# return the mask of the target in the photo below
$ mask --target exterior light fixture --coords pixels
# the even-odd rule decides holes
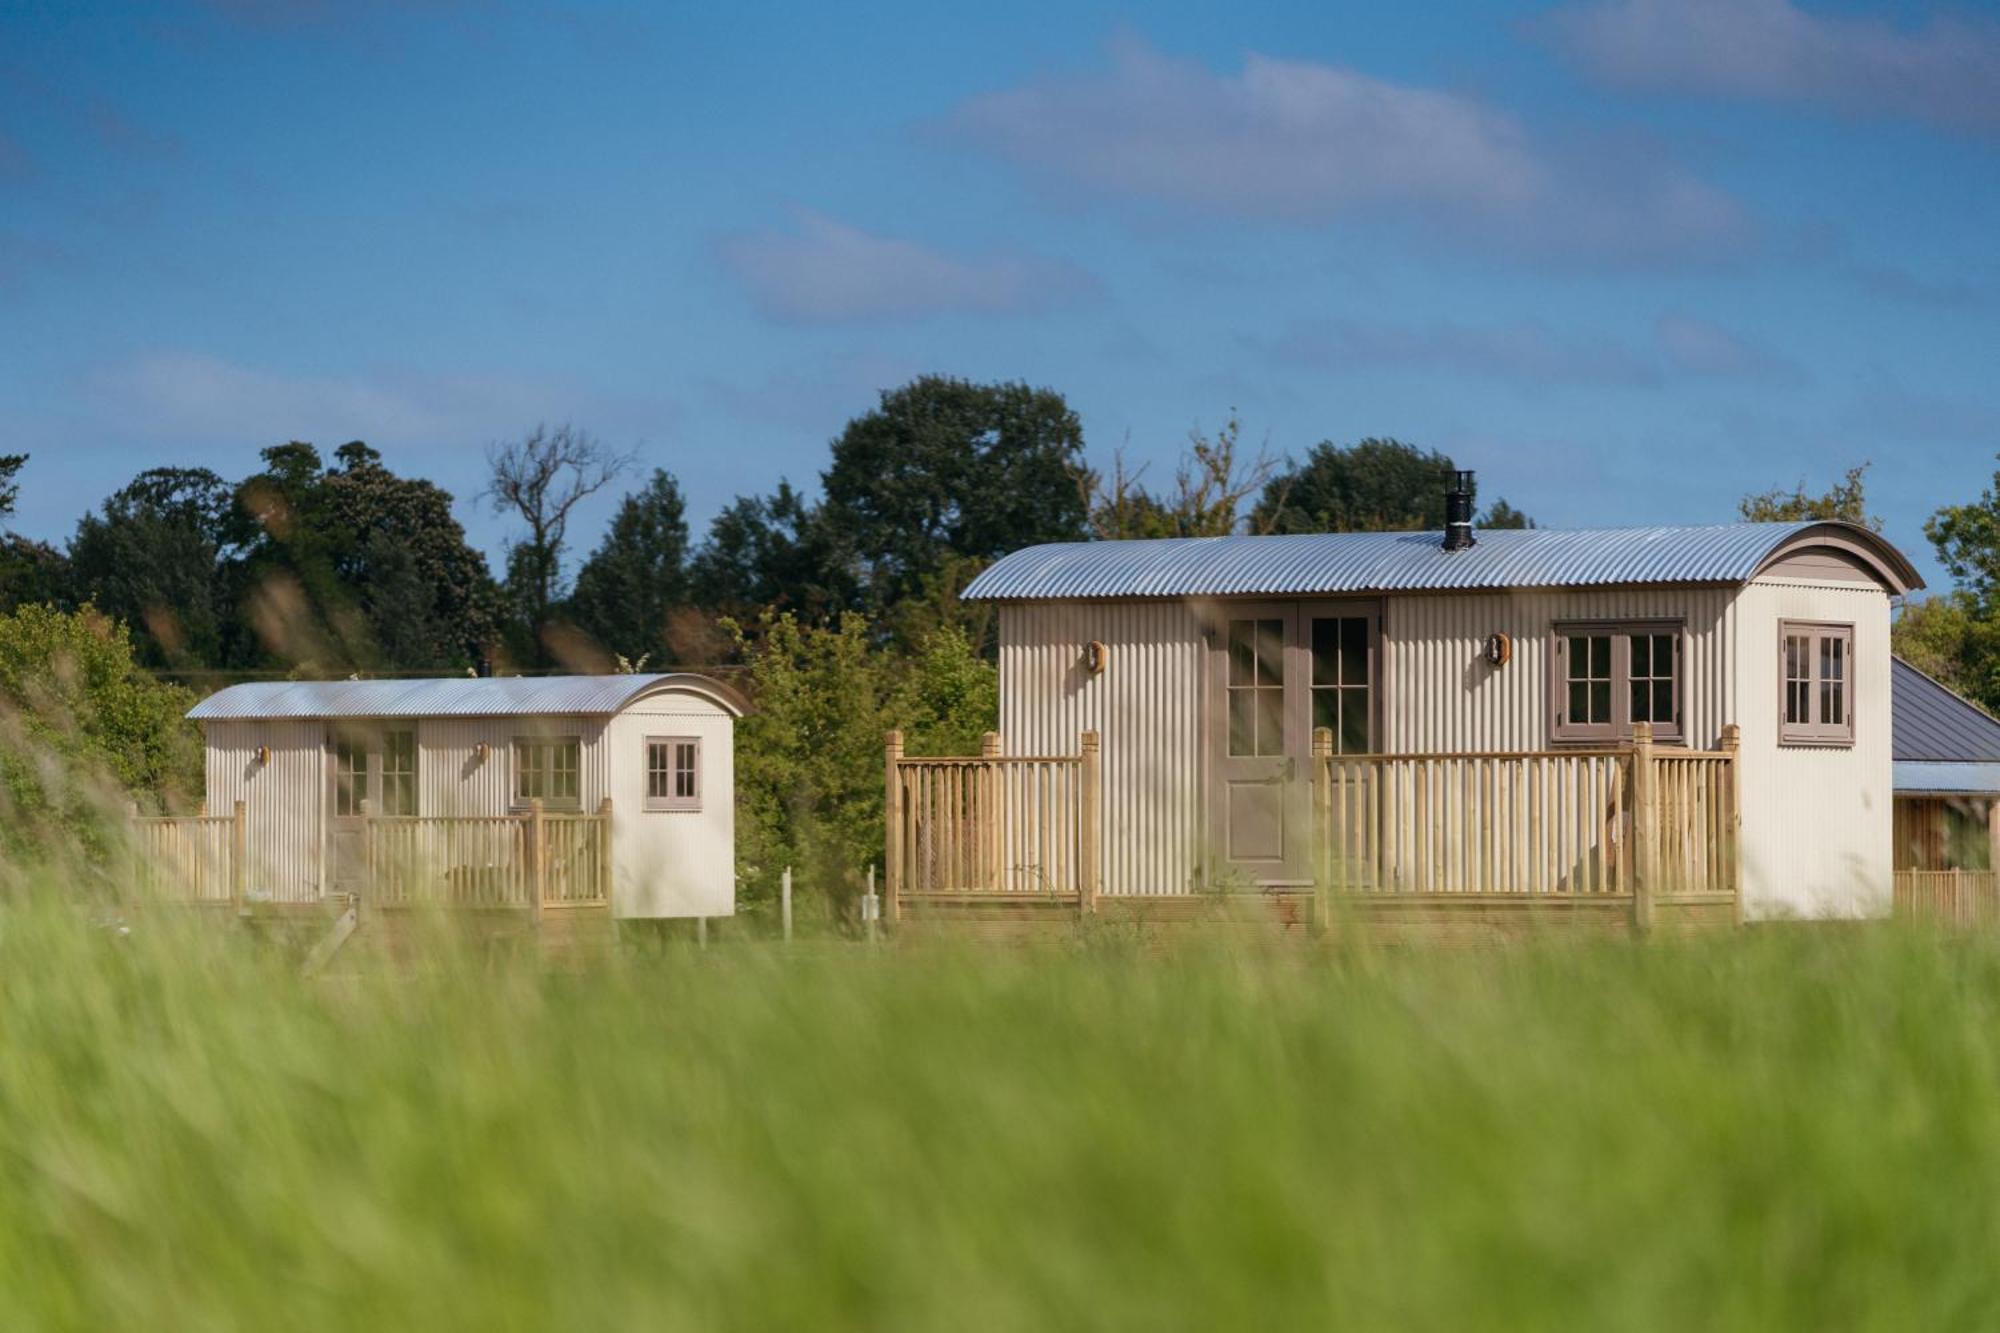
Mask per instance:
[[[1487,663],[1496,668],[1507,664],[1511,659],[1513,648],[1512,637],[1503,632],[1496,632],[1487,638],[1483,647],[1482,656]]]
[[[1091,641],[1086,647],[1084,658],[1086,670],[1092,675],[1101,675],[1108,665],[1109,649],[1103,641]]]

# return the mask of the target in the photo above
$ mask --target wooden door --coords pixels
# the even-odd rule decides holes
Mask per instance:
[[[1298,677],[1298,614],[1290,604],[1241,604],[1224,607],[1218,615],[1211,655],[1211,873],[1217,883],[1276,886],[1309,882],[1308,810],[1301,783],[1308,745]]]
[[[1307,886],[1312,881],[1311,734],[1319,726],[1332,731],[1335,754],[1371,753],[1379,748],[1381,692],[1379,686],[1380,607],[1368,602],[1226,604],[1214,616],[1211,656],[1211,711],[1210,868],[1212,881],[1277,888]]]
[[[364,819],[376,802],[380,763],[380,738],[368,729],[344,727],[329,733],[327,752],[328,808],[327,866],[328,892],[357,893],[361,891],[367,870]]]

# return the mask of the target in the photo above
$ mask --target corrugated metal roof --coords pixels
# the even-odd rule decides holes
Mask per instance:
[[[583,676],[391,679],[261,682],[226,687],[198,703],[187,716],[194,720],[467,717],[535,715],[562,716],[614,714],[643,695],[661,690],[685,689],[706,695],[740,717],[744,701],[726,685],[690,672]]]
[[[1899,657],[1892,664],[1893,756],[1898,761],[2000,762],[2000,722]]]
[[[1436,532],[1306,534],[1066,543],[1031,547],[1006,555],[974,580],[963,594],[967,600],[1058,600],[1102,598],[1341,594],[1370,592],[1476,590],[1682,583],[1736,583],[1746,581],[1780,546],[1817,527],[1884,552],[1891,566],[1908,564],[1874,533],[1845,524],[1803,522],[1575,530],[1481,530],[1472,549],[1446,553]]]
[[[2000,793],[2000,763],[1969,763],[1898,761],[1893,764],[1893,788],[1898,795],[1979,795]]]

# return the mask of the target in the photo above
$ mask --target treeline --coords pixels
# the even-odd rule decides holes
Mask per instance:
[[[260,471],[232,480],[202,468],[148,468],[109,495],[60,548],[9,533],[0,549],[0,611],[28,603],[95,609],[130,626],[139,661],[179,672],[301,672],[611,669],[644,661],[707,664],[742,659],[742,641],[727,628],[788,612],[814,626],[857,613],[882,640],[913,646],[933,627],[955,624],[983,645],[987,627],[959,606],[956,594],[981,567],[1010,550],[1041,542],[1104,538],[1438,526],[1453,460],[1388,439],[1316,446],[1297,463],[1242,449],[1234,418],[1212,435],[1192,434],[1176,474],[1157,485],[1118,456],[1106,473],[1088,465],[1081,421],[1057,391],[927,376],[889,392],[836,436],[814,494],[781,480],[771,493],[739,496],[694,541],[677,479],[663,468],[635,475],[635,461],[573,428],[539,429],[491,451],[486,503],[511,520],[514,530],[498,572],[468,540],[442,487],[392,471],[375,449],[357,440],[330,453],[296,440],[264,449]],[[581,552],[569,525],[578,503],[614,485],[630,486],[596,545]],[[0,459],[0,517],[11,507],[21,456]],[[1524,526],[1528,520],[1502,501],[1482,518],[1488,526]]]

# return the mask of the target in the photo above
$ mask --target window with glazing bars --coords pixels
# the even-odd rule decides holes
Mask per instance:
[[[368,749],[362,740],[354,738],[337,738],[334,744],[335,781],[334,786],[335,816],[352,817],[363,815],[370,796],[370,766]]]
[[[415,816],[418,812],[416,732],[410,730],[386,731],[383,736],[381,759],[381,813],[391,816]]]
[[[648,737],[646,758],[647,767],[646,808],[650,810],[698,810],[700,806],[700,741],[693,737]]]
[[[1650,722],[1655,739],[1678,740],[1682,733],[1683,676],[1682,627],[1677,624],[1559,624],[1554,630],[1549,732],[1554,741],[1573,743],[1613,743],[1631,738],[1634,722]]]
[[[1284,670],[1285,620],[1278,618],[1233,619],[1229,623],[1229,658],[1227,692],[1230,756],[1284,755]]]
[[[1780,741],[1785,744],[1850,746],[1854,743],[1853,688],[1853,625],[1786,621],[1780,624]]]
[[[546,805],[575,807],[580,804],[580,740],[572,738],[521,738],[514,742],[515,768],[515,799],[519,804],[539,799]]]
[[[1360,754],[1373,753],[1372,702],[1371,621],[1367,616],[1316,617],[1311,620],[1312,694],[1312,727],[1330,730],[1336,754]]]

